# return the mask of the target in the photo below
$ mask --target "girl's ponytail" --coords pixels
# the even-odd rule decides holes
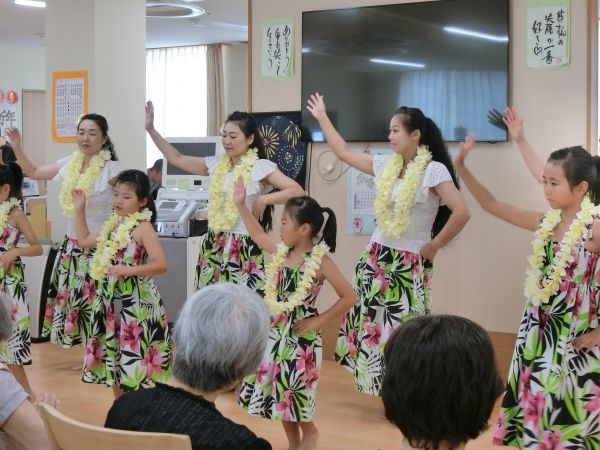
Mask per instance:
[[[597,205],[600,204],[600,156],[597,155],[592,157],[593,164],[596,170],[596,176],[593,183],[589,187],[590,196],[593,203]]]
[[[324,225],[322,235],[320,240],[326,243],[330,249],[331,253],[335,252],[336,247],[337,227],[337,223],[335,214],[331,208],[326,207],[321,208],[322,213],[327,213],[327,219]]]

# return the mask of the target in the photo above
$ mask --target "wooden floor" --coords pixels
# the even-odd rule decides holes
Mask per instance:
[[[402,437],[398,430],[383,418],[383,407],[380,399],[355,392],[351,374],[332,361],[324,361],[319,385],[316,424],[320,431],[319,449],[393,450],[400,447]],[[69,369],[82,361],[82,348],[66,349],[47,343],[33,344],[34,365],[27,367],[27,374],[35,392],[54,392],[61,401],[59,408],[62,412],[79,420],[93,424],[102,425],[113,399],[111,390],[99,385],[84,384],[80,378],[80,373]],[[233,394],[227,394],[217,399],[217,407],[223,414],[236,422],[246,425],[258,435],[270,441],[276,450],[287,448],[287,441],[280,422],[267,420],[250,416],[239,407]],[[490,333],[494,342],[500,374],[507,374],[516,335],[501,333]],[[467,450],[492,450],[493,425],[481,436],[467,446]],[[497,404],[490,423],[495,423],[498,409]]]

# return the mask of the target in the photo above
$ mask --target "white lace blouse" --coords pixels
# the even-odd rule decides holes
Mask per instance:
[[[109,181],[120,173],[124,168],[123,164],[119,161],[107,161],[105,165],[97,177],[94,185],[88,196],[86,204],[86,219],[89,230],[93,232],[100,229],[106,220],[112,216],[113,210],[112,201],[113,191]],[[72,155],[56,161],[60,167],[59,171],[53,180],[63,182],[68,163],[72,159]],[[75,223],[74,217],[67,217],[67,236],[70,238],[76,238]]]
[[[451,175],[444,165],[435,161],[431,161],[426,168],[421,187],[416,193],[415,203],[410,211],[409,224],[397,239],[385,234],[380,228],[376,227],[371,240],[387,247],[417,253],[431,240],[431,231],[439,206],[444,204],[440,197],[430,190],[443,182],[452,181]],[[389,159],[390,155],[375,155],[373,162],[373,171],[377,181],[380,177]],[[402,188],[403,179],[398,179],[392,194],[394,202]]]
[[[261,195],[268,193],[273,190],[273,186],[260,183],[264,178],[274,172],[278,169],[277,165],[271,161],[264,159],[257,160],[252,169],[249,182],[246,186],[246,198],[245,203],[248,209],[252,210],[256,199]],[[239,234],[248,234],[248,231],[242,219],[238,216],[237,222],[228,232]],[[213,175],[214,170],[219,157],[215,156],[205,157],[205,163],[208,169],[209,175]],[[225,177],[222,190],[223,194],[225,194],[233,181],[232,178],[232,172],[228,172]]]

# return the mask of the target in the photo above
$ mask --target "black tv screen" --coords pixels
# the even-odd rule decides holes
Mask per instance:
[[[435,1],[331,10],[303,12],[302,21],[302,106],[312,92],[324,94],[329,115],[337,129],[347,141],[387,141],[390,117],[399,106],[418,107],[439,126],[446,141],[461,141],[469,131],[475,131],[479,141],[506,141],[507,133],[498,117],[508,103],[508,62],[509,0],[442,0]],[[303,106],[302,122],[314,142],[323,142],[323,136],[317,122]]]

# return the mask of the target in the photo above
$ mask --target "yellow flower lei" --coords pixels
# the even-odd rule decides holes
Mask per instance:
[[[547,302],[558,290],[563,278],[566,274],[566,270],[573,259],[572,251],[579,243],[588,226],[593,222],[595,216],[600,212],[600,208],[595,206],[586,195],[581,204],[581,209],[577,214],[562,239],[559,252],[554,256],[549,273],[545,275],[542,272],[546,245],[552,234],[554,229],[561,219],[561,210],[551,210],[546,213],[539,227],[534,234],[533,253],[528,259],[529,265],[524,292],[526,297],[530,298],[533,305],[538,306]]]
[[[133,213],[124,218],[115,213],[110,219],[105,222],[97,238],[97,247],[90,265],[90,274],[93,279],[98,280],[104,279],[108,270],[112,264],[112,261],[118,251],[126,246],[131,238],[131,231],[142,221],[150,221],[152,214],[147,208],[142,211]],[[124,219],[122,223],[118,225],[122,219]]]
[[[211,177],[209,186],[208,219],[209,227],[216,232],[229,230],[234,226],[238,219],[238,214],[236,206],[233,200],[233,192],[235,183],[241,175],[246,185],[248,177],[254,165],[258,159],[257,149],[253,148],[248,150],[240,159],[239,163],[233,168],[231,182],[224,196],[222,192],[225,178],[230,169],[231,158],[226,155],[220,158]]]
[[[277,275],[278,270],[283,266],[289,252],[289,247],[282,243],[279,243],[275,254],[271,263],[266,265],[265,272],[265,293],[264,300],[274,314],[279,313],[287,314],[302,304],[307,295],[317,271],[320,267],[323,257],[328,253],[329,248],[325,243],[320,243],[314,246],[311,253],[310,258],[304,261],[304,271],[301,279],[294,293],[289,297],[287,302],[278,302],[277,299],[278,294]]]
[[[80,150],[76,150],[73,155],[67,166],[59,197],[59,201],[64,214],[69,217],[75,217],[75,212],[72,197],[72,191],[74,188],[81,189],[87,197],[95,182],[98,175],[107,162],[111,159],[111,154],[109,150],[102,150],[91,158],[88,167],[84,173],[81,172],[84,161],[84,155]]]
[[[409,224],[409,213],[414,203],[417,190],[420,186],[425,169],[432,157],[426,146],[420,146],[414,159],[408,165],[403,180],[403,184],[395,202],[392,194],[399,174],[403,166],[403,157],[395,152],[383,170],[381,176],[376,182],[377,194],[374,204],[374,209],[378,225],[386,235],[397,238]]]
[[[0,232],[3,232],[6,226],[8,219],[9,214],[14,207],[20,204],[19,200],[13,197],[8,200],[1,203],[0,206]]]

